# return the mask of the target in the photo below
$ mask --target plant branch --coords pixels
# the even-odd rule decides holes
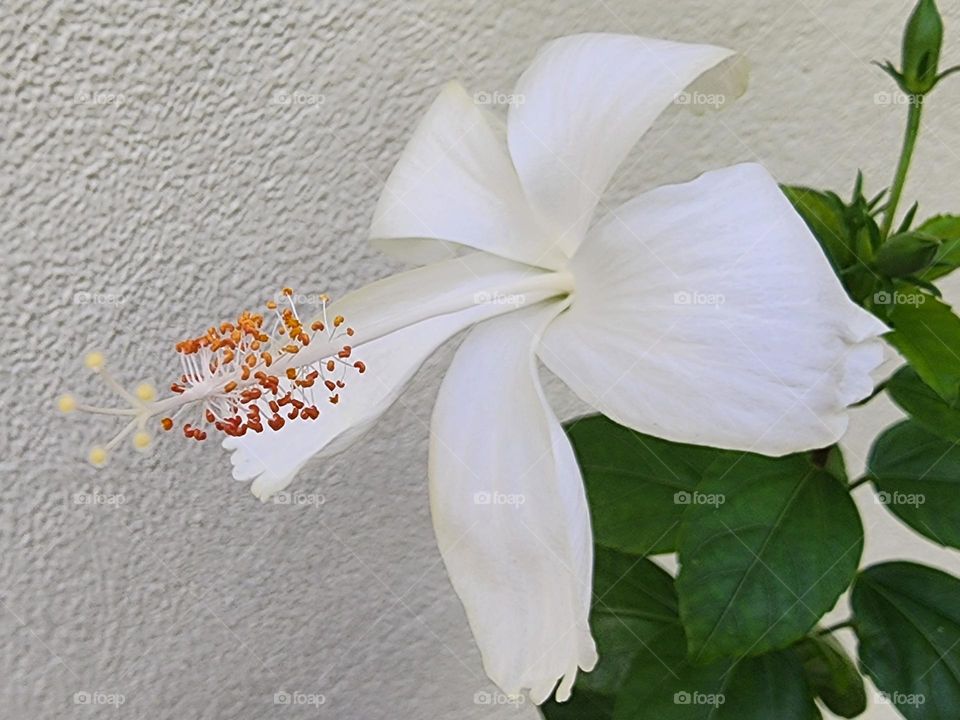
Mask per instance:
[[[881,234],[881,238],[885,240],[889,236],[912,157],[919,130],[923,103],[925,96],[921,95],[911,95],[907,122],[902,149],[890,193],[890,198],[886,208]]]
[[[823,629],[818,632],[818,636],[823,636],[831,634],[839,630],[853,627],[854,623],[854,618],[848,618],[848,619]]]

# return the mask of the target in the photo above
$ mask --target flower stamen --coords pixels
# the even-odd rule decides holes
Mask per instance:
[[[63,395],[57,403],[63,413],[78,412],[131,418],[129,422],[107,445],[94,447],[88,456],[92,464],[102,466],[118,443],[133,432],[132,443],[137,450],[146,450],[153,442],[147,427],[150,420],[159,414],[161,430],[171,431],[182,413],[191,407],[199,409],[199,418],[181,425],[184,437],[203,442],[211,429],[228,436],[239,437],[249,432],[264,432],[264,425],[277,432],[289,421],[312,421],[320,416],[319,404],[326,389],[328,402],[338,405],[348,372],[365,373],[366,367],[362,361],[346,362],[353,352],[351,345],[342,344],[342,338],[355,335],[339,314],[331,325],[326,318],[328,297],[321,294],[322,319],[305,326],[299,317],[292,288],[283,288],[278,298],[265,303],[274,320],[268,333],[264,315],[244,310],[236,320],[209,327],[205,333],[176,343],[181,366],[179,376],[170,386],[171,395],[159,401],[153,384],[141,383],[131,393],[110,375],[102,352],[89,353],[85,365],[103,379],[103,383],[127,403],[127,407],[99,407],[78,402],[73,395]],[[318,360],[298,359],[298,354],[313,341],[322,343],[318,351],[330,353]],[[318,358],[318,352],[310,352],[311,358]]]

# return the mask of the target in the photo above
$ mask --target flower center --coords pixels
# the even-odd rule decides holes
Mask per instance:
[[[327,296],[320,296],[323,316],[307,326],[299,318],[291,288],[284,288],[278,299],[266,302],[267,315],[245,311],[233,322],[224,322],[175,345],[181,364],[181,376],[169,386],[173,395],[157,402],[155,388],[144,382],[132,394],[111,376],[100,353],[88,354],[86,364],[129,406],[113,408],[81,404],[69,395],[60,398],[60,410],[129,417],[130,421],[107,445],[94,447],[88,458],[97,466],[104,464],[110,451],[132,431],[134,447],[143,450],[152,442],[146,426],[151,418],[161,415],[160,427],[167,432],[180,423],[184,437],[204,441],[211,430],[234,437],[263,432],[266,426],[277,432],[289,421],[315,421],[321,413],[318,403],[337,404],[350,376],[366,372],[366,364],[355,358],[349,340],[355,333],[342,316],[327,317]],[[322,348],[321,353],[298,354],[312,343]]]

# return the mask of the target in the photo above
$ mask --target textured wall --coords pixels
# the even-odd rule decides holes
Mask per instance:
[[[0,22],[0,162],[2,270],[4,420],[0,427],[0,707],[8,718],[115,717],[261,717],[438,718],[535,717],[532,709],[476,704],[475,693],[490,690],[432,538],[425,488],[427,421],[447,347],[363,442],[332,462],[310,465],[296,489],[325,496],[323,506],[262,505],[229,478],[227,457],[219,448],[168,440],[147,458],[123,452],[99,473],[82,462],[86,447],[109,427],[54,415],[49,401],[65,388],[102,395],[80,367],[84,351],[102,347],[123,378],[167,380],[173,371],[172,341],[261,301],[280,284],[339,294],[393,269],[364,244],[365,230],[384,179],[421,114],[443,81],[457,77],[475,91],[506,92],[543,40],[584,30],[619,31],[725,44],[745,51],[755,69],[750,93],[732,109],[702,118],[672,111],[648,136],[613,190],[617,201],[644,187],[741,160],[760,159],[784,180],[846,188],[860,165],[875,189],[891,176],[904,108],[876,104],[873,94],[891,87],[869,59],[895,55],[906,2],[806,0],[553,0],[507,3],[270,0],[209,2],[4,0]],[[952,82],[931,104],[910,187],[924,198],[926,211],[956,209],[960,130],[950,112],[960,100],[960,82]],[[957,567],[956,554],[932,551],[883,515],[863,491],[871,557],[912,556]],[[857,466],[871,431],[889,422],[894,410],[861,410],[849,444]],[[78,691],[123,694],[121,710],[73,702]],[[324,697],[323,707],[273,705],[280,690]],[[944,3],[952,38],[960,41],[960,3]],[[76,503],[75,493],[95,493],[123,503]],[[894,717],[882,706],[869,717]]]

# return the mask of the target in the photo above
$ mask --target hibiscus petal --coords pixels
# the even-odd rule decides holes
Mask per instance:
[[[352,346],[352,358],[362,359],[368,371],[351,379],[338,406],[329,406],[321,389],[313,399],[323,411],[318,420],[288,422],[279,432],[264,428],[264,432],[226,440],[223,445],[233,451],[234,478],[253,481],[252,491],[263,500],[286,487],[309,458],[318,453],[333,454],[344,447],[393,403],[402,387],[424,361],[445,339],[474,323],[505,312],[527,303],[531,305],[569,290],[570,275],[549,272],[484,253],[473,253],[385,278],[348,294],[328,307],[327,320],[343,314],[355,334],[332,341],[319,332],[312,342],[287,362],[311,366],[339,351],[345,342]],[[280,372],[282,392],[288,389],[289,383]]]
[[[302,467],[314,456],[326,457],[342,451],[367,430],[396,400],[405,384],[440,344],[463,329],[498,312],[495,306],[488,304],[426,320],[357,347],[357,355],[362,356],[368,371],[350,382],[337,406],[323,407],[317,420],[290,422],[277,432],[267,429],[262,433],[226,438],[222,445],[232,452],[233,477],[241,481],[252,481],[251,492],[263,501],[288,486]]]
[[[765,170],[756,164],[744,164],[706,174],[689,183],[658,188],[625,204],[591,234],[571,263],[576,285],[574,304],[546,330],[540,352],[544,362],[586,401],[621,424],[667,439],[777,455],[830,445],[847,429],[846,407],[872,392],[870,373],[883,359],[882,343],[875,339],[887,328],[848,298],[815,239]]]
[[[450,83],[442,91],[421,122],[388,179],[376,209],[371,231],[372,241],[378,248],[407,262],[424,263],[451,257],[458,253],[460,244],[533,265],[556,268],[563,259],[551,244],[527,203],[507,151],[504,133],[496,130],[497,119],[487,112],[457,83]]]
[[[542,703],[562,677],[557,699],[567,698],[579,667],[590,671],[597,657],[587,622],[591,593],[592,545],[588,511],[582,481],[570,444],[545,400],[537,375],[534,349],[543,326],[562,306],[556,303],[526,309],[489,321],[475,328],[460,347],[442,385],[433,415],[430,454],[430,487],[432,515],[438,543],[451,580],[462,601],[490,678],[511,695],[527,688],[534,702]]]
[[[567,255],[573,254],[586,231],[600,196],[627,153],[668,105],[686,88],[732,100],[742,94],[746,86],[746,63],[725,48],[611,34],[583,34],[558,39],[543,48],[517,83],[514,102],[509,109],[508,128],[509,148],[522,184],[534,207],[554,223],[554,235]]]

